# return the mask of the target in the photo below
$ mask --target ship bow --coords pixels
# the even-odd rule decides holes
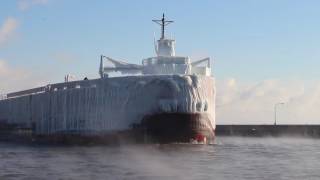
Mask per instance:
[[[142,127],[144,134],[148,136],[152,140],[163,143],[184,142],[197,142],[208,143],[212,141],[214,137],[214,128],[211,123],[209,114],[193,113],[161,113],[159,114],[155,114],[144,117],[142,123]]]

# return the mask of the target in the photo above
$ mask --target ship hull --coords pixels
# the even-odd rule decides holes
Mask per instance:
[[[210,119],[207,114],[194,113],[190,114],[184,113],[162,113],[160,114],[156,114],[145,117],[142,122],[141,126],[144,130],[146,135],[147,133],[150,137],[157,142],[165,143],[176,142],[202,142],[206,143],[211,142],[214,138],[214,127],[210,124]]]
[[[145,116],[139,124],[134,124],[130,129],[119,131],[94,133],[76,132],[65,132],[55,133],[48,135],[35,134],[31,129],[23,129],[8,125],[2,125],[1,131],[2,132],[0,140],[43,143],[58,144],[110,144],[133,143],[190,143],[194,142],[201,143],[209,143],[214,140],[215,132],[214,127],[211,125],[209,117],[205,114],[170,113],[160,113],[162,114],[157,114]]]
[[[140,76],[109,78],[56,84],[43,88],[41,92],[34,92],[27,90],[28,94],[16,93],[11,97],[0,101],[0,124],[4,124],[10,128],[9,134],[16,136],[24,136],[40,142],[85,143],[101,143],[130,142],[158,142],[162,143],[200,141],[208,142],[214,138],[215,122],[215,89],[213,77],[186,75],[159,75],[157,76]],[[0,130],[2,132],[8,131]]]

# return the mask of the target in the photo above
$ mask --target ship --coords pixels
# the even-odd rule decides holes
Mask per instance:
[[[174,22],[165,19],[164,13],[161,20],[151,20],[161,26],[161,38],[155,42],[155,56],[143,59],[141,64],[134,64],[108,57],[104,55],[100,55],[99,78],[93,79],[71,80],[70,76],[66,76],[64,82],[52,84],[21,91],[5,94],[0,101],[0,136],[7,137],[3,134],[9,134],[9,137],[29,139],[41,142],[83,143],[94,142],[103,143],[132,141],[137,142],[180,143],[199,142],[209,143],[215,138],[215,79],[211,71],[210,57],[193,61],[187,56],[176,56],[175,51],[175,40],[165,37],[165,27]],[[117,76],[110,76],[115,73],[122,74]]]

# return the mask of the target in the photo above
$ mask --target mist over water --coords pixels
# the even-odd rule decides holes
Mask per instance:
[[[0,179],[223,179],[320,179],[320,174],[319,170],[320,164],[320,140],[316,139],[298,138],[252,138],[230,137],[217,137],[216,144],[212,145],[193,145],[189,144],[161,145],[154,144],[150,145],[93,146],[53,146],[23,145],[4,143],[0,143]]]

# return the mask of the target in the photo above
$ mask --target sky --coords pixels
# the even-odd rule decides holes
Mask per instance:
[[[263,1],[249,0],[232,0],[218,1],[214,0],[184,1],[173,0],[151,1],[144,0],[138,1],[111,0],[107,1],[95,0],[90,1],[68,0],[1,0],[0,5],[0,94],[52,83],[63,81],[66,74],[72,74],[81,79],[85,77],[94,78],[98,77],[99,58],[101,54],[133,63],[141,64],[141,59],[155,55],[153,45],[154,33],[157,39],[160,35],[160,27],[153,23],[151,19],[160,19],[163,12],[167,18],[176,21],[167,28],[166,35],[175,38],[177,55],[189,56],[195,60],[210,56],[213,60],[213,75],[216,79],[217,95],[217,124],[249,124],[253,123],[264,124],[274,123],[274,104],[285,101],[285,105],[278,107],[278,122],[284,124],[288,123],[309,124],[320,123],[320,113],[317,108],[320,104],[320,45],[320,1],[314,0],[303,1],[293,0],[267,0]]]

